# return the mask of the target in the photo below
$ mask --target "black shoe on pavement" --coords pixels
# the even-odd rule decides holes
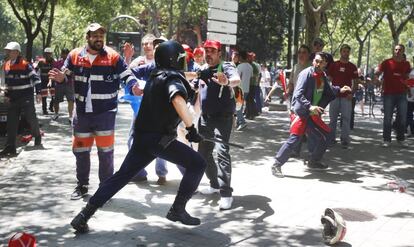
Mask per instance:
[[[89,228],[87,222],[90,218],[96,211],[98,208],[95,206],[88,203],[81,211],[71,222],[71,226],[79,233],[84,233],[88,232]]]
[[[177,196],[172,206],[167,214],[166,218],[170,220],[171,221],[176,222],[178,221],[185,225],[200,225],[201,222],[200,219],[193,217],[186,212],[185,208],[187,203],[189,199],[187,199],[181,196]]]
[[[79,185],[75,188],[74,192],[71,195],[71,200],[78,200],[84,197],[85,197],[88,192],[88,186],[86,185]]]
[[[309,162],[307,165],[309,169],[321,170],[325,170],[328,169],[328,165],[326,165],[320,162],[310,161]]]
[[[176,222],[178,221],[185,225],[200,225],[201,222],[200,219],[193,217],[186,212],[184,208],[184,210],[180,212],[175,209],[174,210],[174,206],[172,206],[169,211],[166,217],[168,219],[171,221]]]
[[[1,151],[0,152],[0,156],[13,156],[17,155],[16,148],[16,147],[8,145]]]
[[[49,115],[48,111],[46,110],[44,110],[43,113],[43,115]]]

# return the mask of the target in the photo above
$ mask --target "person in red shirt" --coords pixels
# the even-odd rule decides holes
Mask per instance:
[[[397,134],[396,139],[400,146],[405,147],[407,146],[405,142],[405,132],[407,109],[407,97],[408,86],[404,83],[410,73],[411,69],[410,63],[403,58],[405,49],[403,44],[399,44],[394,47],[393,57],[384,61],[380,64],[375,72],[376,76],[383,74],[383,92],[384,104],[383,102],[384,109],[383,132],[383,147],[389,147],[391,143],[391,138],[392,120],[394,108],[397,108],[396,121],[396,130]]]
[[[343,148],[347,148],[350,142],[350,127],[352,107],[352,92],[347,92],[345,93],[340,93],[337,98],[330,103],[329,111],[330,121],[330,126],[332,130],[331,134],[331,138],[330,142],[335,144],[337,123],[339,113],[341,113],[342,123],[340,140]],[[345,44],[340,47],[340,60],[333,63],[331,65],[328,69],[328,75],[334,86],[340,86],[338,87],[348,86],[351,88],[355,85],[359,84],[355,81],[358,80],[358,70],[356,66],[352,63],[349,60],[351,49],[349,45]]]

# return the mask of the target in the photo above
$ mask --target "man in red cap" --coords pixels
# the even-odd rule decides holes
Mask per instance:
[[[205,64],[204,58],[204,54],[205,52],[203,47],[198,47],[196,48],[195,48],[193,53],[194,57],[194,59],[195,63],[199,66],[201,66]]]
[[[221,61],[221,46],[220,42],[212,40],[208,40],[204,42],[205,55],[205,59],[208,66],[200,72],[200,78],[202,81],[200,84],[201,110],[202,112],[199,123],[199,128],[200,134],[208,138],[217,138],[227,142],[229,141],[233,123],[233,116],[235,112],[235,101],[232,87],[239,85],[240,78],[235,67],[230,63]],[[217,143],[217,156],[218,163],[216,164],[213,153],[216,144],[209,142],[201,142],[199,146],[199,153],[204,157],[207,162],[206,174],[210,181],[210,186],[199,191],[203,194],[207,194],[220,193],[221,197],[219,206],[221,210],[230,209],[233,201],[232,194],[232,189],[230,185],[231,177],[231,161],[229,151],[229,146]]]

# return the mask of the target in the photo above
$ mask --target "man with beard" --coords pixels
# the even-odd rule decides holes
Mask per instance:
[[[111,48],[104,46],[104,36],[106,31],[100,24],[92,23],[86,28],[86,35],[87,45],[73,50],[69,54],[61,70],[55,68],[49,72],[49,78],[57,82],[61,83],[68,79],[67,77],[73,77],[76,103],[76,111],[73,118],[73,152],[76,158],[76,170],[78,183],[70,198],[74,200],[84,197],[88,191],[90,167],[90,153],[92,146],[95,140],[98,151],[99,161],[99,178],[101,183],[112,175],[114,169],[113,165],[115,116],[117,111],[117,99],[120,80],[124,80],[130,84],[135,84],[132,90],[134,91],[138,90],[137,80],[130,70],[127,69],[127,65],[121,56]]]

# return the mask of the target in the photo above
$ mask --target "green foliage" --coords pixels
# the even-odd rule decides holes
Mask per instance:
[[[287,7],[283,0],[241,0],[239,3],[238,30],[238,45],[243,49],[254,51],[258,60],[261,61],[274,60],[280,55],[283,41],[283,35],[286,31],[287,19]]]

